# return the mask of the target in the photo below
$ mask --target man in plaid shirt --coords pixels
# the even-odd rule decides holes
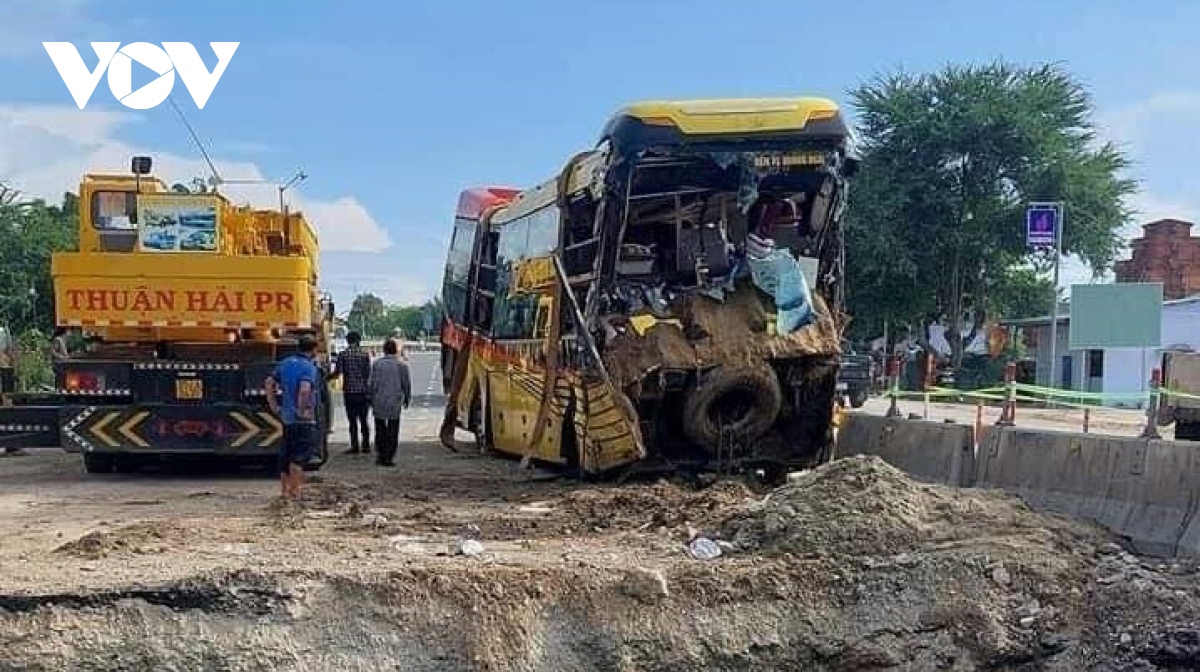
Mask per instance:
[[[368,414],[370,407],[370,401],[368,384],[371,362],[369,354],[360,347],[361,335],[353,331],[346,335],[348,347],[338,354],[331,379],[341,377],[344,405],[349,422],[351,447],[347,454],[371,453],[370,434],[368,427]],[[361,452],[359,438],[360,430],[362,439],[361,444]]]

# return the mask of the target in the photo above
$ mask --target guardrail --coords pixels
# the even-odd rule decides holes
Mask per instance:
[[[1019,383],[1015,379],[1015,365],[1009,364],[1006,368],[1006,379],[1003,384],[971,390],[956,389],[929,384],[921,391],[903,391],[899,389],[899,376],[893,370],[890,386],[883,396],[891,401],[885,417],[901,417],[898,401],[902,399],[919,400],[924,404],[923,418],[930,418],[930,403],[937,401],[976,401],[976,427],[982,427],[983,407],[989,403],[1001,405],[1001,414],[995,425],[1000,426],[1015,426],[1018,410],[1021,404],[1036,405],[1043,408],[1082,410],[1083,433],[1089,433],[1092,410],[1109,409],[1111,401],[1133,404],[1145,410],[1146,418],[1140,435],[1144,438],[1159,438],[1157,413],[1163,399],[1183,399],[1200,401],[1200,395],[1162,387],[1160,371],[1154,368],[1147,391],[1120,393],[1086,392]]]

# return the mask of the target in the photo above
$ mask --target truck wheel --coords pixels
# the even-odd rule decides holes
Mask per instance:
[[[851,395],[850,402],[852,407],[857,409],[862,407],[868,399],[869,395],[868,391],[864,389],[854,391]]]
[[[112,473],[115,466],[115,460],[113,455],[89,453],[83,455],[84,469],[86,473]]]
[[[684,433],[691,441],[712,453],[716,453],[722,443],[724,430],[736,441],[743,444],[757,439],[769,431],[776,421],[782,405],[783,394],[778,378],[769,367],[752,368],[723,366],[702,377],[690,390],[684,405]]]

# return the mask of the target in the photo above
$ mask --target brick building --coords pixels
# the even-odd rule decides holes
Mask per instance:
[[[1175,219],[1162,219],[1144,225],[1142,237],[1131,240],[1132,258],[1115,263],[1116,282],[1161,282],[1164,286],[1164,300],[1180,299],[1200,293],[1200,239],[1191,235],[1192,222]]]

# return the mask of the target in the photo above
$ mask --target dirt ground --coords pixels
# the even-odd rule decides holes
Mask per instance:
[[[397,469],[378,469],[366,457],[337,455],[311,484],[301,507],[276,506],[277,482],[258,476],[158,473],[85,477],[75,456],[48,450],[0,462],[0,670],[484,670],[488,671],[697,670],[1192,670],[1200,668],[1200,564],[1133,557],[1097,528],[1034,513],[1010,496],[916,484],[875,458],[850,458],[798,476],[795,482],[769,493],[732,480],[706,486],[662,481],[621,486],[574,483],[512,462],[444,450],[433,441],[437,411],[421,409],[408,418]],[[707,560],[692,556],[693,538],[711,540],[721,555]]]

